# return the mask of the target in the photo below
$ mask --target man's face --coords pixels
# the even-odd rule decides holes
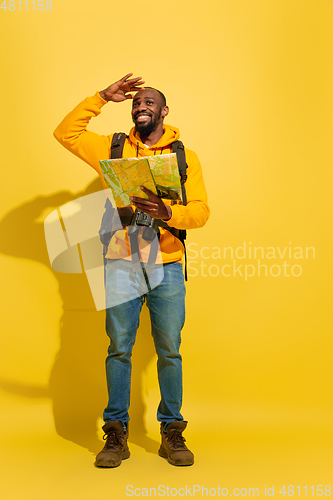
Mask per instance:
[[[162,99],[156,91],[149,89],[139,92],[134,96],[132,108],[132,117],[135,127],[139,134],[146,137],[155,130],[156,130],[159,124],[163,123],[162,113],[163,107]]]

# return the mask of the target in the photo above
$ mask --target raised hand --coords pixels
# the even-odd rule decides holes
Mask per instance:
[[[107,101],[120,102],[124,101],[128,99],[133,99],[134,95],[131,92],[137,93],[136,92],[145,89],[141,87],[145,82],[139,77],[129,79],[134,73],[130,73],[125,76],[105,89],[99,92],[102,98]]]

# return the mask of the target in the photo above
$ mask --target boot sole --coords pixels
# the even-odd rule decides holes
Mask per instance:
[[[171,457],[169,457],[167,451],[161,446],[158,451],[158,455],[163,458],[166,458],[171,465],[178,466],[189,466],[194,464],[194,460],[189,459],[187,460],[179,461],[171,459]]]
[[[122,454],[122,456],[119,461],[113,463],[109,462],[99,462],[98,465],[95,461],[95,467],[102,468],[114,468],[120,466],[122,462],[122,460],[124,460],[130,457],[130,453],[129,449],[126,449]]]

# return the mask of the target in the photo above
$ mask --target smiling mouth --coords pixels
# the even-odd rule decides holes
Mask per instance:
[[[143,113],[136,115],[135,120],[139,122],[143,122],[147,121],[150,117],[150,115]]]

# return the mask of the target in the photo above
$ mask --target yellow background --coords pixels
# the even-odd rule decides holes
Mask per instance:
[[[332,484],[332,351],[331,302],[332,260],[331,205],[332,174],[333,0],[195,0],[127,2],[54,0],[51,12],[20,11],[1,10],[1,162],[2,166],[0,239],[1,291],[0,391],[1,401],[1,499],[124,499],[127,484],[140,488],[162,485],[178,488],[195,484],[211,488],[258,487],[264,497],[264,487],[275,485],[275,497],[283,485],[306,486]],[[185,436],[197,459],[191,468],[174,468],[156,455],[160,433],[155,418],[158,396],[154,351],[149,332],[149,318],[145,310],[133,355],[134,371],[130,435],[131,458],[112,471],[93,468],[94,454],[102,447],[101,416],[106,400],[104,361],[107,343],[103,325],[103,312],[95,312],[85,276],[54,273],[49,265],[43,233],[43,219],[54,208],[97,188],[95,172],[60,146],[51,135],[55,127],[78,102],[113,82],[130,71],[166,94],[170,110],[167,122],[180,128],[182,141],[201,158],[212,215],[204,229],[191,231],[187,241],[198,251],[207,245],[206,260],[199,256],[193,266],[228,263],[211,257],[211,247],[252,245],[265,247],[315,247],[315,258],[285,260],[303,267],[301,276],[216,277],[192,276],[187,283],[187,319],[183,334],[184,381],[185,391],[183,415],[190,422]],[[101,134],[130,130],[130,101],[119,105],[109,104],[89,128]],[[281,264],[283,259],[265,260],[266,265]],[[249,257],[237,264],[251,264]]]

